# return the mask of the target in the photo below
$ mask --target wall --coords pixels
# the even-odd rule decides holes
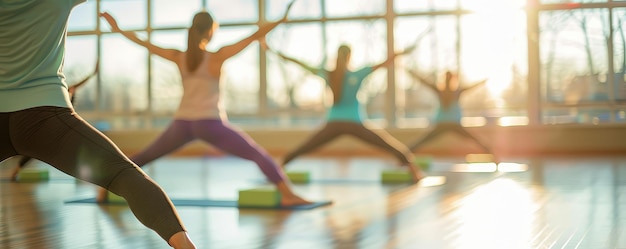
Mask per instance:
[[[503,156],[579,155],[626,155],[626,126],[620,125],[585,126],[577,125],[559,125],[551,126],[486,127],[467,128],[468,131],[493,149],[494,153]],[[281,156],[289,150],[301,143],[311,135],[312,130],[264,130],[245,130],[248,134],[262,146],[275,156]],[[454,156],[460,156],[470,153],[482,153],[479,148],[470,141],[459,136],[448,133],[427,144],[418,153],[422,154]],[[351,137],[343,136],[310,155],[383,155],[384,153]],[[132,155],[145,147],[158,136],[160,130],[128,131],[108,132],[107,135],[126,153]],[[177,155],[194,155],[221,154],[216,149],[199,142],[193,142],[172,154]],[[424,134],[428,130],[396,129],[391,129],[387,131],[405,144],[409,144]]]

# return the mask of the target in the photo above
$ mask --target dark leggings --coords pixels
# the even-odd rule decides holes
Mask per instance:
[[[192,141],[198,139],[213,145],[217,148],[227,153],[255,162],[263,173],[271,182],[276,183],[283,182],[286,178],[285,174],[266,151],[255,143],[251,138],[244,133],[230,126],[227,121],[215,119],[208,119],[204,120],[174,120],[159,137],[143,151],[131,157],[131,160],[140,166],[144,165],[179,148]]]
[[[359,123],[339,121],[330,121],[323,128],[313,135],[303,144],[293,151],[287,154],[283,162],[285,165],[299,156],[310,152],[335,139],[344,134],[351,135],[365,142],[380,148],[392,154],[404,165],[409,165],[411,160],[412,154],[406,146],[389,134],[383,131],[376,133]]]
[[[490,149],[475,137],[465,130],[460,124],[456,123],[440,123],[432,130],[430,132],[419,139],[411,145],[409,147],[411,151],[415,151],[422,147],[423,145],[444,133],[449,132],[453,132],[461,136],[472,140],[483,149],[486,153],[493,154]]]
[[[92,127],[74,112],[70,109],[57,107],[37,107],[19,111],[6,113],[0,113],[0,161],[16,155],[22,155],[40,160],[72,176],[98,185],[126,199],[129,206],[140,222],[154,230],[167,242],[172,235],[185,230],[170,200],[159,186],[125,156],[109,139]]]

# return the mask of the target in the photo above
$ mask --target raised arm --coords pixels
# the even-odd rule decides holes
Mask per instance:
[[[284,15],[281,19],[275,22],[272,22],[259,27],[257,31],[248,37],[238,42],[231,45],[225,46],[220,49],[216,53],[220,55],[224,60],[233,56],[240,52],[244,49],[254,41],[258,39],[262,38],[268,33],[280,24],[286,21],[290,10],[295,0],[288,5]]]
[[[423,38],[429,33],[431,29],[428,29],[418,36],[414,42],[413,41],[413,45],[406,48],[401,52],[393,54],[393,55],[383,62],[379,64],[372,67],[372,71],[374,71],[384,66],[386,66],[391,62],[398,56],[405,55],[410,53],[416,49],[418,45],[422,38]]]
[[[94,69],[94,70],[91,74],[87,76],[81,81],[80,82],[73,85],[72,84],[72,88],[77,88],[84,84],[84,83],[88,82],[89,79],[97,74],[99,70],[99,63],[98,61]]]
[[[126,31],[121,30],[118,25],[115,19],[107,12],[104,12],[99,15],[102,17],[108,22],[111,27],[111,30],[114,32],[120,33],[128,39],[135,43],[148,49],[148,51],[170,61],[177,62],[178,58],[181,51],[174,49],[167,49],[159,47],[147,41],[138,38],[134,32]]]
[[[98,62],[95,67],[94,71],[89,75],[87,76],[81,81],[80,82],[73,85],[68,88],[70,95],[73,95],[77,88],[81,87],[84,84],[89,81],[89,79],[97,74],[99,70],[99,62]]]
[[[460,89],[460,92],[462,92],[476,88],[483,85],[487,82],[487,79],[483,79],[485,80],[482,80],[471,85],[471,86]]]
[[[427,87],[437,92],[439,91],[437,88],[436,84],[430,80],[423,77],[422,76],[422,75],[411,69],[407,69],[406,71],[408,72],[410,76],[411,76],[419,82],[426,86]]]
[[[262,46],[266,48],[270,52],[274,53],[280,57],[285,60],[290,61],[298,65],[304,69],[312,73],[317,75],[322,69],[321,69],[308,65],[301,61],[291,57],[287,56],[282,53],[269,48],[265,42],[261,42]]]
[[[399,56],[409,54],[418,46],[414,45],[404,49],[402,52],[396,53],[394,54],[386,60],[379,64],[375,65],[372,67],[372,71],[375,71],[380,68],[386,66],[396,59],[395,58]]]

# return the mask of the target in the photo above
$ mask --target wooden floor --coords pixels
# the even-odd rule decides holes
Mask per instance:
[[[207,207],[177,207],[198,248],[226,249],[281,248],[331,248],[362,249],[397,248],[401,249],[478,248],[510,249],[515,248],[626,248],[626,158],[581,158],[505,159],[528,166],[507,172],[495,171],[488,167],[480,173],[481,168],[463,168],[456,164],[464,160],[456,158],[435,158],[430,180],[420,185],[384,185],[378,182],[381,170],[395,167],[389,158],[304,158],[293,162],[289,170],[310,170],[314,179],[324,180],[341,179],[345,181],[318,181],[305,185],[295,185],[295,191],[313,200],[332,199],[334,205],[303,211],[268,210]],[[94,195],[94,186],[73,179],[53,169],[50,181],[41,183],[12,183],[6,179],[17,158],[12,158],[0,164],[0,248],[104,248],[170,248],[156,234],[139,223],[126,206],[101,206],[93,204],[66,204],[67,200]],[[216,158],[165,158],[144,169],[175,199],[237,199],[237,189],[253,187],[265,184],[262,176],[252,163],[231,157]],[[33,163],[32,167],[50,168],[42,163]]]

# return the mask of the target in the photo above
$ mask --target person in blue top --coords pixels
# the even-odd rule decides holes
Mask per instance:
[[[30,0],[1,0],[0,5],[0,161],[19,155],[31,157],[42,161],[72,176],[95,184],[125,198],[133,213],[141,223],[157,232],[170,246],[180,249],[191,249],[196,248],[188,236],[175,208],[161,187],[125,156],[113,142],[81,118],[73,109],[63,71],[68,20],[73,8],[85,0],[56,0],[52,1]],[[68,236],[80,236],[80,234],[72,234]]]
[[[420,148],[426,143],[447,132],[453,132],[461,136],[472,140],[486,152],[493,155],[490,148],[484,144],[468,132],[461,126],[462,110],[459,102],[462,94],[485,84],[487,80],[483,80],[466,87],[460,87],[457,76],[450,71],[446,72],[445,77],[444,88],[440,90],[435,83],[424,77],[414,70],[407,70],[410,76],[431,90],[437,95],[440,105],[434,120],[436,125],[432,130],[413,143],[409,145],[410,150],[414,152]],[[458,87],[453,88],[454,82]]]
[[[392,154],[401,162],[403,166],[408,166],[415,183],[421,180],[424,176],[420,169],[413,165],[413,155],[407,147],[389,134],[383,131],[376,133],[363,125],[363,119],[367,116],[357,98],[357,94],[364,80],[369,74],[393,61],[395,57],[411,52],[415,46],[406,49],[401,53],[395,54],[382,63],[372,66],[367,66],[355,71],[348,69],[352,50],[346,45],[340,45],[336,60],[336,68],[332,70],[312,67],[298,60],[275,51],[277,55],[302,67],[306,70],[324,79],[326,83],[330,88],[333,94],[333,104],[328,111],[325,126],[311,136],[307,141],[286,155],[283,162],[283,167],[299,156],[314,150],[342,135],[351,135],[365,142],[383,149]]]

